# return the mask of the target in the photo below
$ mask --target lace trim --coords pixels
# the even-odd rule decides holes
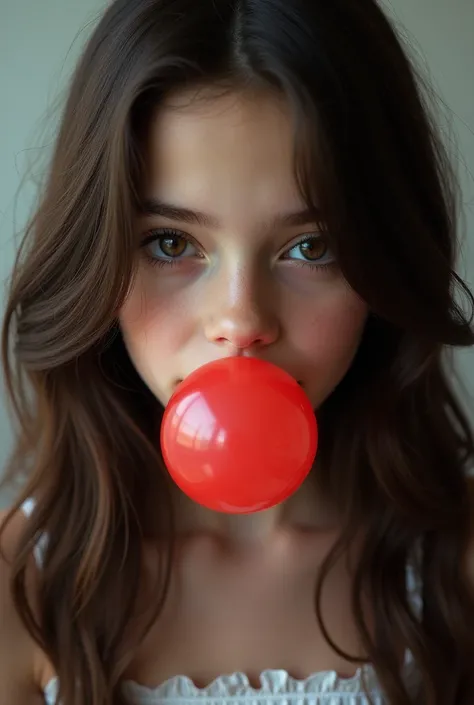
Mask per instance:
[[[250,684],[248,676],[239,672],[219,676],[207,686],[200,688],[187,676],[179,675],[169,679],[155,688],[151,688],[129,680],[122,683],[124,694],[133,701],[142,704],[160,702],[164,700],[183,699],[217,700],[247,697],[272,698],[284,696],[321,695],[335,696],[342,695],[364,695],[368,692],[376,696],[381,696],[380,687],[373,667],[369,663],[359,668],[353,677],[345,678],[339,677],[335,671],[318,672],[305,679],[295,679],[284,670],[264,670],[260,677],[260,688],[253,688]],[[45,692],[48,702],[54,702],[58,687],[57,678],[48,683]]]
[[[268,701],[284,697],[286,701],[311,695],[311,700],[317,699],[318,703],[336,703],[335,698],[341,698],[337,702],[341,705],[354,702],[360,705],[367,703],[367,692],[374,699],[374,703],[385,703],[384,697],[374,667],[370,664],[365,664],[359,668],[352,677],[345,678],[330,670],[315,673],[304,679],[293,678],[286,670],[270,669],[261,672],[259,689],[251,687],[247,674],[239,672],[219,676],[207,686],[200,688],[188,676],[180,675],[171,678],[154,688],[143,685],[131,680],[123,681],[122,686],[124,695],[138,705],[156,705],[165,701],[182,700],[221,701],[226,700]],[[409,690],[414,693],[419,685],[419,676],[411,653],[407,652],[403,669],[403,679]],[[55,703],[58,690],[58,678],[53,678],[47,685],[44,691],[46,702],[51,704]]]

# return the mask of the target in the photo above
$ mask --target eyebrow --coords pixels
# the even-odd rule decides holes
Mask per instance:
[[[143,216],[159,216],[170,220],[177,221],[212,229],[216,229],[220,227],[219,220],[208,214],[172,204],[165,203],[156,199],[145,199],[141,205],[140,211]],[[316,207],[312,208],[305,208],[296,212],[282,213],[276,215],[267,226],[270,228],[280,226],[300,226],[312,223],[319,223],[321,220],[321,211]]]

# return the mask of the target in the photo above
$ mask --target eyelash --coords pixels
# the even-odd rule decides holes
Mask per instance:
[[[162,228],[158,230],[151,230],[141,243],[141,247],[145,252],[145,259],[153,266],[163,267],[170,266],[176,266],[184,257],[178,257],[166,259],[160,259],[151,256],[146,252],[146,247],[153,242],[166,237],[178,237],[192,245],[196,243],[188,236],[180,231],[169,228]],[[299,266],[308,267],[313,270],[327,270],[336,266],[336,261],[334,260],[324,264],[319,264],[306,260],[296,260],[288,257],[288,261],[292,261]],[[314,233],[303,237],[288,250],[290,250],[314,239]]]

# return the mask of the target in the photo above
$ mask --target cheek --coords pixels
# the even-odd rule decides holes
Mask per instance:
[[[350,367],[361,340],[368,314],[368,307],[354,292],[345,285],[332,290],[327,296],[321,297],[314,303],[301,308],[294,314],[292,328],[292,339],[299,353],[306,361],[311,378],[309,382],[314,403],[319,405],[343,378]]]
[[[341,305],[333,305],[316,312],[310,319],[305,330],[305,345],[314,353],[316,358],[332,356],[336,358],[350,356],[358,346],[364,327],[367,314],[365,306],[355,305],[351,302],[341,302]]]
[[[123,306],[119,317],[124,336],[133,344],[142,345],[146,342],[153,344],[159,341],[159,346],[153,345],[155,354],[171,346],[172,341],[178,344],[182,342],[183,332],[189,323],[189,307],[184,296],[167,295],[165,291],[160,290],[153,281],[148,282],[147,277],[138,277]]]
[[[156,292],[156,287],[147,286],[143,278],[138,278],[121,309],[119,316],[119,321],[124,341],[130,357],[137,371],[149,388],[163,401],[164,395],[163,391],[170,374],[170,368],[176,364],[176,351],[183,347],[192,329],[191,322],[186,312],[190,310],[181,297],[165,297],[162,292]]]

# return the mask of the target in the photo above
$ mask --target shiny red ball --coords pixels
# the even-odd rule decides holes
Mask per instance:
[[[295,379],[275,365],[254,358],[234,357],[211,362],[196,370],[180,384],[166,407],[161,428],[161,445],[164,461],[175,483],[194,501],[214,511],[239,514],[251,513],[270,508],[283,501],[296,491],[310,471],[317,451],[318,433],[315,415],[308,398]]]

